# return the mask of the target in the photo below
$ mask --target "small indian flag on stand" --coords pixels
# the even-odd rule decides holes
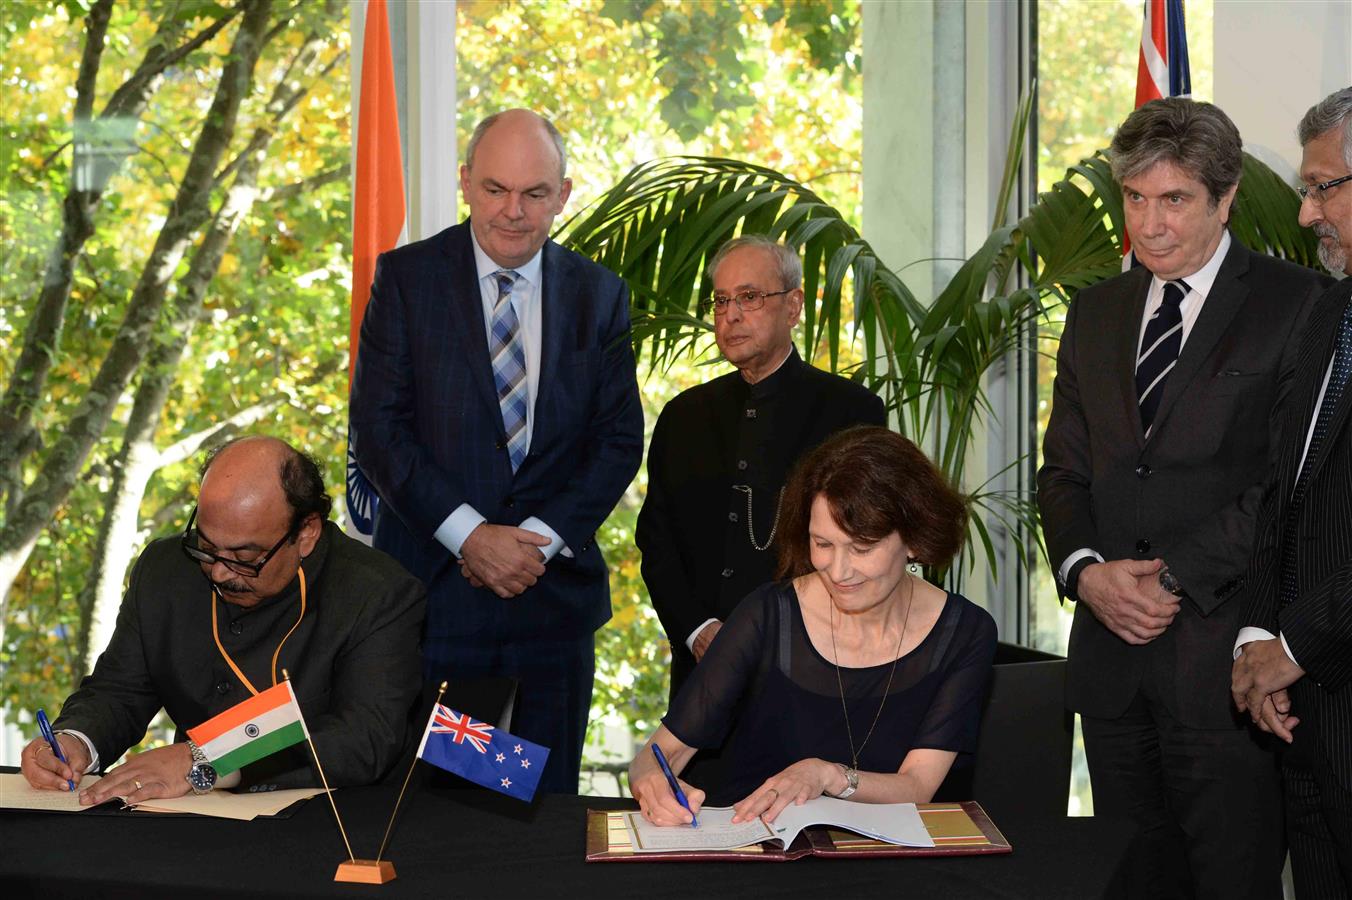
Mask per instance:
[[[187,732],[188,736],[200,747],[221,777],[292,745],[308,740],[308,734],[289,679],[248,699]]]

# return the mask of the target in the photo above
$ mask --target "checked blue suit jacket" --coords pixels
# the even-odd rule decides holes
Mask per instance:
[[[513,475],[493,378],[468,220],[429,238],[380,255],[362,327],[351,393],[350,440],[358,464],[381,497],[373,544],[392,555],[428,587],[427,640],[471,636],[486,629],[514,640],[581,638],[610,619],[608,574],[593,536],[635,475],[642,456],[643,420],[629,335],[628,292],[624,282],[606,269],[550,241],[543,247],[541,368],[529,454]],[[494,524],[516,525],[535,515],[561,536],[575,558],[555,555],[541,580],[518,597],[504,601],[485,588],[474,588],[460,575],[454,557],[433,535],[449,514],[466,501]]]

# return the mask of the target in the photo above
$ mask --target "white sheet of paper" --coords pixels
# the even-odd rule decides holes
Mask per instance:
[[[787,847],[803,828],[814,826],[834,826],[891,844],[920,847],[933,847],[934,843],[925,827],[915,803],[885,804],[856,803],[820,795],[800,806],[790,805],[780,813],[770,827],[774,829],[776,838],[781,839]]]
[[[889,804],[858,803],[820,796],[800,806],[789,805],[769,826],[761,820],[732,824],[733,808],[703,808],[698,815],[699,827],[679,826],[660,827],[650,824],[637,812],[626,812],[625,821],[636,853],[735,849],[771,840],[789,847],[804,828],[815,826],[833,826],[888,843],[905,846],[933,847],[934,843],[913,803]]]
[[[0,808],[68,812],[81,812],[93,807],[80,805],[79,800],[80,791],[94,784],[99,780],[99,776],[93,775],[86,776],[78,783],[76,792],[51,790],[42,790],[31,787],[21,773],[0,773]]]
[[[639,812],[626,812],[624,818],[635,852],[642,853],[690,850],[732,850],[775,838],[769,826],[758,819],[750,822],[732,824],[733,809],[705,807],[697,815],[698,827],[682,826],[656,826],[646,821]]]
[[[178,798],[149,800],[135,806],[138,811],[161,813],[186,813],[248,821],[260,816],[274,815],[299,800],[307,799],[323,792],[323,788],[307,788],[250,793],[246,792],[236,793],[220,790],[203,795],[187,794]]]

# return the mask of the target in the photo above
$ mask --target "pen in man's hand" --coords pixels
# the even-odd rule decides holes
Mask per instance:
[[[69,765],[69,762],[56,739],[44,710],[39,708],[36,714],[42,737],[46,740],[58,760]],[[67,779],[68,790],[72,792],[77,788],[74,781]]]
[[[679,804],[691,813],[692,818],[691,827],[698,827],[697,819],[691,809],[688,801],[658,744],[655,741],[652,745],[653,752],[664,775]]]

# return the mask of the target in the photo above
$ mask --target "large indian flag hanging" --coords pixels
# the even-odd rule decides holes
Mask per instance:
[[[218,715],[186,733],[200,747],[221,777],[249,764],[309,738],[299,707],[289,681],[283,681]]]

